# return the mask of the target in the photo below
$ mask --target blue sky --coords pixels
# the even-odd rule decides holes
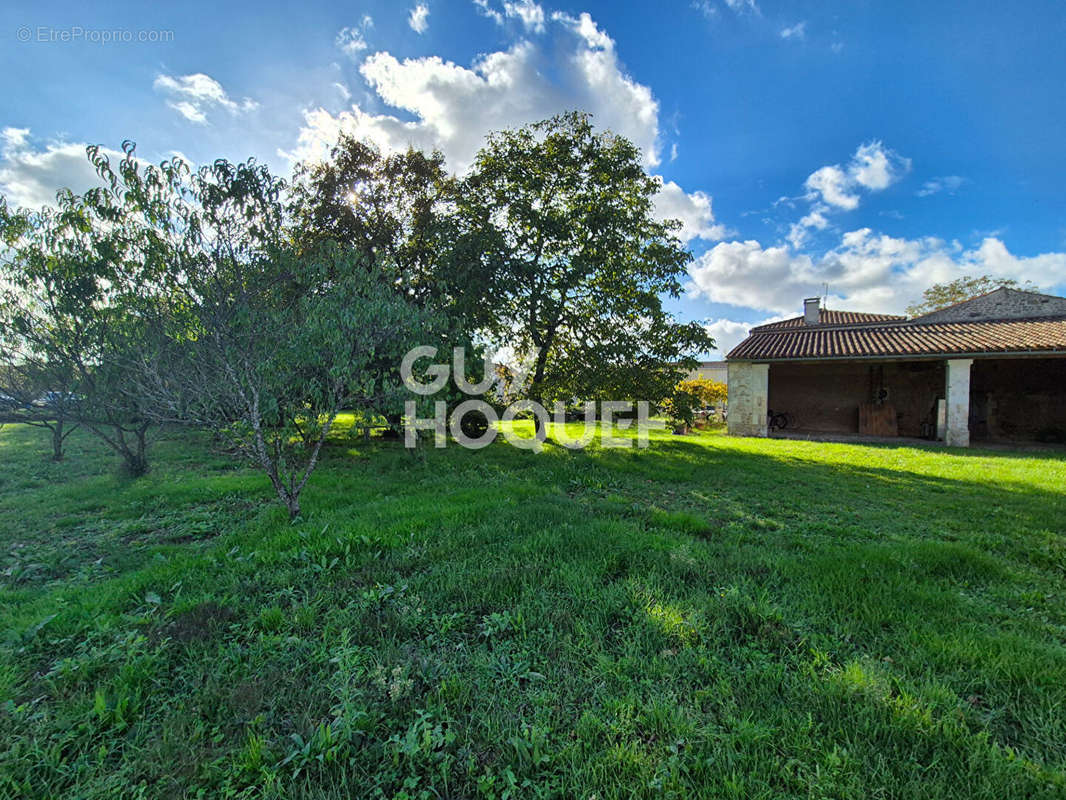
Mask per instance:
[[[1066,11],[1061,2],[772,2],[768,0],[542,3],[525,0],[409,0],[300,6],[278,3],[87,4],[42,2],[0,9],[0,191],[17,203],[44,204],[62,184],[81,190],[91,180],[82,151],[87,142],[117,148],[125,137],[136,140],[141,155],[154,161],[179,152],[194,162],[255,156],[287,174],[294,158],[316,158],[342,128],[373,139],[384,147],[440,147],[456,170],[464,169],[487,130],[525,123],[571,107],[590,110],[598,124],[629,136],[642,148],[649,171],[664,178],[660,212],[684,219],[686,243],[694,255],[689,292],[670,306],[685,318],[706,319],[725,350],[752,324],[798,313],[803,296],[828,292],[831,307],[899,312],[933,282],[980,272],[1028,280],[1051,292],[1066,290],[1066,47]]]

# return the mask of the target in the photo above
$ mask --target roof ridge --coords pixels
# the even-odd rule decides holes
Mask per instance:
[[[1054,322],[1066,321],[1066,314],[1055,314],[1053,315],[1036,315],[1024,317],[994,317],[988,318],[954,319],[922,322],[920,317],[907,320],[907,325],[911,327],[939,325],[972,325],[994,323]]]
[[[989,296],[998,292],[1010,292],[1038,297],[1049,298],[1060,300],[1064,298],[1057,295],[1048,294],[1048,293],[1000,285],[993,289],[971,297],[950,304],[934,310],[926,312],[910,319],[917,320],[955,308]]]
[[[877,324],[817,325],[755,331],[726,355],[727,360],[761,361],[766,360],[854,358],[912,358],[943,357],[953,355],[1007,353],[1066,353],[1066,313],[1050,316],[1041,316],[930,321],[911,320],[887,321]]]
[[[906,315],[889,314],[878,312],[850,311],[847,310],[820,308],[821,314],[832,314],[849,315],[859,317],[866,317],[867,319],[833,322],[820,321],[809,328],[826,329],[847,326],[875,325],[880,323],[892,321],[907,321]],[[803,314],[781,320],[760,324],[748,330],[752,332],[773,332],[792,329],[788,326],[805,327]]]

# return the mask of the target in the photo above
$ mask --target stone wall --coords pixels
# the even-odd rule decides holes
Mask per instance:
[[[767,395],[768,365],[748,362],[732,362],[728,363],[728,382],[729,390],[727,428],[729,434],[741,436],[766,436]]]

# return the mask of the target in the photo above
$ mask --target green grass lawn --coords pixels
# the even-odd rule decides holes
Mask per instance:
[[[431,450],[422,462],[390,442],[334,441],[303,498],[304,516],[291,526],[264,477],[211,450],[206,440],[176,437],[159,443],[152,473],[137,482],[120,478],[111,455],[86,436],[72,435],[67,464],[48,463],[43,432],[9,425],[0,432],[0,797],[223,797],[714,797],[987,798],[1066,797],[1066,460],[1061,455],[996,453],[655,434],[651,449],[524,452],[500,443],[482,451]]]

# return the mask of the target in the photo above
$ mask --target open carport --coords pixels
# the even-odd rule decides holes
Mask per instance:
[[[782,430],[792,433],[914,437],[942,440],[951,445],[966,446],[972,441],[1066,441],[1066,298],[1000,288],[990,294],[916,318],[824,310],[816,299],[806,300],[804,316],[754,328],[747,339],[729,353],[729,433],[762,436]]]

